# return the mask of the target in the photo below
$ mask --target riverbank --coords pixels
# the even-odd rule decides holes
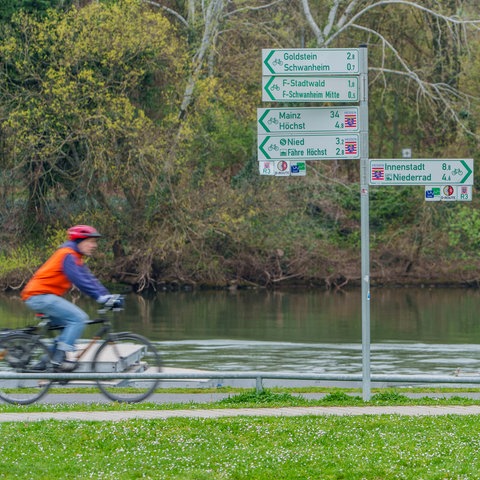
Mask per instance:
[[[280,250],[271,254],[240,254],[228,259],[216,259],[215,255],[204,259],[205,263],[201,269],[193,265],[193,259],[186,258],[173,269],[165,263],[161,269],[153,257],[150,261],[158,266],[143,265],[140,253],[111,259],[101,252],[89,261],[89,266],[102,281],[114,291],[148,294],[159,292],[169,292],[197,290],[282,289],[288,288],[317,289],[337,291],[361,286],[360,251],[338,250],[326,257],[325,251],[313,252],[294,251],[289,255]],[[404,253],[393,254],[391,251],[371,248],[370,257],[370,282],[372,287],[386,287],[445,288],[449,287],[480,288],[480,261],[473,258],[447,259],[441,256],[412,258]],[[0,254],[0,290],[6,292],[19,292],[37,268],[51,253],[38,250],[33,253],[25,248],[7,255]],[[215,262],[215,274],[209,266],[210,262]],[[332,251],[338,247],[329,246]]]
[[[160,282],[140,290],[133,284],[110,282],[104,279],[104,284],[112,291],[123,294],[133,293],[144,296],[151,296],[160,292],[167,293],[201,291],[232,291],[267,290],[271,291],[304,290],[311,290],[334,291],[338,292],[358,289],[362,287],[360,279],[355,278],[348,281],[333,282],[329,279],[310,279],[304,282],[287,282],[264,285],[251,283],[245,284],[235,281],[228,284],[221,284],[215,285],[203,283]],[[393,278],[371,277],[370,287],[382,289],[397,288],[441,289],[445,288],[480,289],[480,278],[466,278],[461,274],[452,275],[447,279],[443,276],[427,278],[418,278],[411,276]],[[19,280],[19,284],[13,285],[10,280],[0,279],[0,292],[7,294],[19,294],[26,283],[26,279]]]

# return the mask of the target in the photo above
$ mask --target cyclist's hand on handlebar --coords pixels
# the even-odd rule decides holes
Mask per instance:
[[[110,308],[111,309],[122,309],[124,305],[124,300],[123,296],[116,294],[107,294],[109,295],[105,295],[98,297],[97,302],[102,304],[106,307]]]
[[[107,295],[103,295],[98,297],[97,300],[97,302],[103,305],[107,305],[112,302],[112,301],[116,296],[117,295],[108,294]]]

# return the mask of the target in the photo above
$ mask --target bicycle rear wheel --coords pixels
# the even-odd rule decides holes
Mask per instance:
[[[94,356],[92,368],[95,373],[141,373],[145,372],[156,373],[161,372],[161,357],[152,343],[146,338],[136,334],[126,333],[112,334],[110,338],[100,345]],[[97,384],[102,393],[113,401],[134,403],[142,401],[152,394],[159,384],[159,379],[98,379]]]
[[[0,373],[53,373],[53,368],[50,362],[50,355],[47,347],[35,336],[22,333],[8,333],[10,334],[0,335]],[[51,382],[49,379],[24,379],[14,378],[4,379],[0,378],[0,398],[9,403],[27,405],[35,402],[45,395],[49,389]]]

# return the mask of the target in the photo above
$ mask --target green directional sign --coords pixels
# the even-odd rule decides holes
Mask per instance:
[[[262,75],[290,75],[343,74],[354,75],[359,73],[359,53],[358,49],[292,49],[288,50],[264,49],[262,52]]]
[[[265,77],[262,77],[262,101],[268,101],[291,102],[358,102],[358,77],[323,77],[317,76],[305,77],[279,76]]]
[[[295,135],[258,135],[258,161],[266,160],[279,159],[288,160],[292,159],[315,160],[342,159],[354,159],[359,158],[359,137],[357,134],[319,135]]]
[[[358,107],[321,107],[319,108],[312,107],[308,108],[261,108],[257,109],[258,133],[281,133],[334,132],[342,133],[345,132],[358,132],[359,128],[358,113]]]
[[[369,172],[370,179],[369,181],[370,185],[473,185],[474,180],[473,175],[473,159],[370,159]]]

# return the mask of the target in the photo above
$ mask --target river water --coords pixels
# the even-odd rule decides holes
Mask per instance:
[[[340,293],[311,290],[298,289],[286,291],[252,290],[160,293],[150,298],[128,294],[125,311],[115,315],[114,323],[116,330],[130,330],[144,335],[156,342],[163,353],[165,366],[213,370],[306,372],[325,373],[361,373],[362,366],[361,335],[361,290],[351,290]],[[450,374],[457,371],[471,375],[480,374],[480,291],[471,289],[434,289],[420,288],[374,289],[371,296],[371,370],[373,374]],[[16,295],[0,296],[0,328],[24,326],[32,323],[33,316]],[[83,299],[78,303],[94,317],[95,302]]]

